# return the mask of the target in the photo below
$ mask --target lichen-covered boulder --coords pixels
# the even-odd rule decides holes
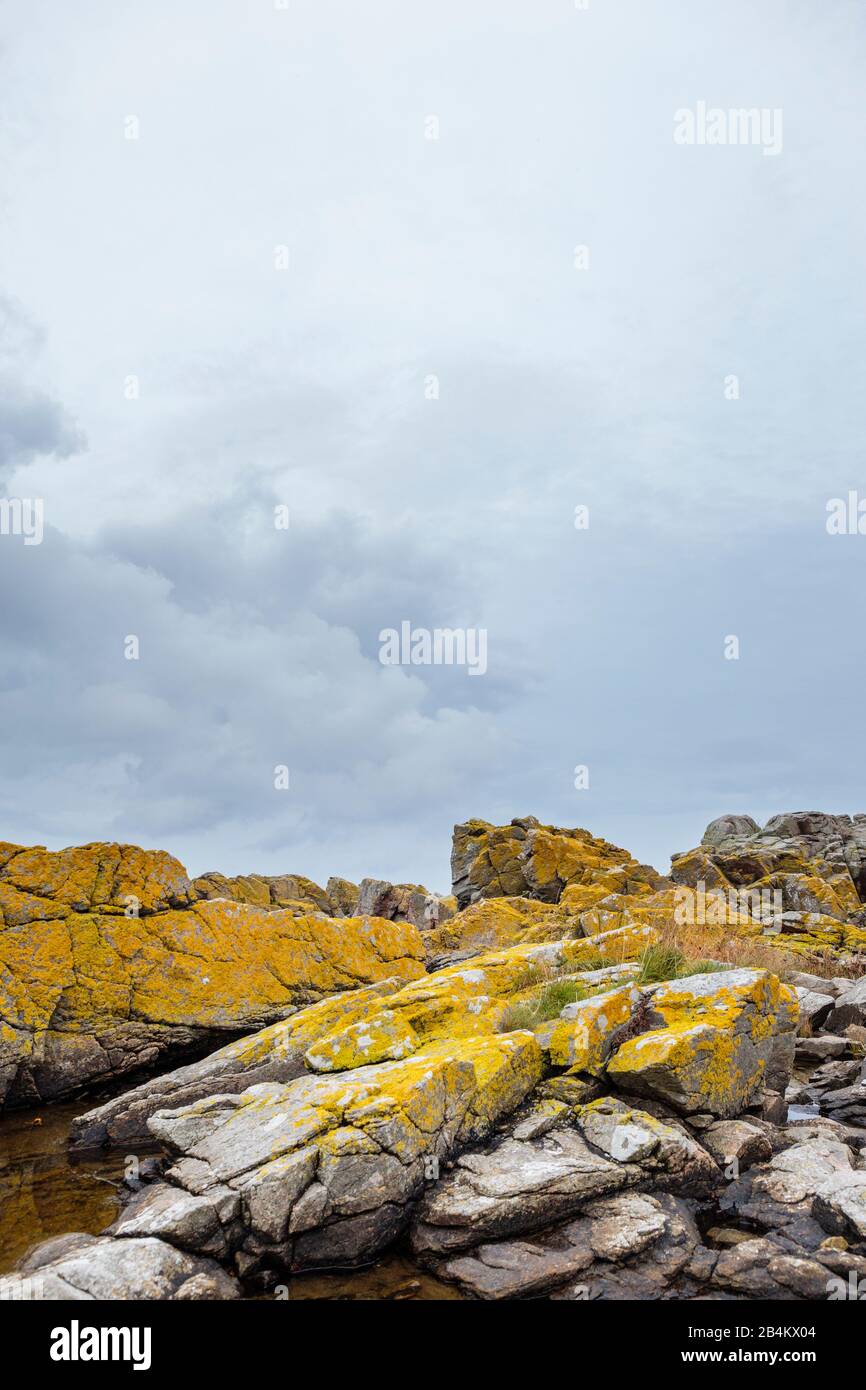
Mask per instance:
[[[257,907],[225,899],[197,899],[182,866],[168,855],[125,846],[94,844],[56,854],[4,845],[0,854],[0,1103],[29,1104],[51,1099],[146,1066],[220,1035],[260,1027],[326,995],[395,976],[408,980],[423,974],[424,949],[413,926],[368,918],[336,919]]]
[[[631,1019],[642,995],[635,985],[626,985],[564,1007],[559,1018],[550,1024],[539,1036],[554,1066],[570,1068],[577,1072],[602,1073],[608,1058],[614,1049],[617,1034]]]
[[[575,932],[577,922],[561,906],[526,898],[497,897],[477,901],[448,918],[425,934],[424,941],[430,959],[459,951],[468,954],[504,948],[524,942],[554,941]]]
[[[348,880],[337,876],[333,876],[328,879],[326,887],[327,894],[332,910],[332,915],[339,916],[352,916],[357,915],[359,891],[359,886]]]
[[[538,1083],[542,1068],[540,1048],[529,1033],[516,1033],[433,1046],[403,1061],[382,1063],[331,1076],[307,1076],[286,1085],[258,1084],[238,1096],[217,1096],[190,1106],[153,1115],[150,1130],[177,1158],[169,1176],[173,1184],[208,1202],[224,1228],[224,1241],[241,1272],[249,1273],[263,1262],[293,1268],[367,1259],[392,1241],[408,1220],[412,1204],[454,1151],[488,1136],[496,1119],[514,1109]],[[161,1228],[167,1237],[182,1245],[189,1213],[179,1205],[175,1221]]]
[[[335,906],[328,893],[312,880],[300,875],[265,876],[254,874],[229,877],[212,870],[194,880],[193,887],[197,896],[207,899],[224,898],[262,908],[280,908],[301,915],[316,913],[329,917],[344,915]]]
[[[614,891],[614,882],[624,883],[628,876],[657,885],[663,881],[654,871],[638,864],[628,852],[592,835],[584,829],[564,829],[540,824],[534,817],[525,817],[500,828],[481,820],[469,821],[454,828],[452,854],[452,890],[460,909],[481,898],[502,897],[527,897],[557,903],[566,885],[592,883],[595,874],[606,875],[612,870],[620,870],[620,877],[610,882],[607,892]]]
[[[750,816],[722,816],[709,825],[699,848],[672,857],[671,876],[674,882],[740,902],[743,911],[759,923],[759,930],[785,951],[814,956],[827,952],[840,957],[866,957],[866,815],[836,816],[813,812],[774,815],[762,829]]]
[[[664,1026],[645,1030],[619,1045],[607,1065],[607,1075],[623,1090],[664,1100],[683,1113],[711,1113],[721,1117],[734,1116],[751,1103],[763,1088],[781,1092],[790,1076],[798,1016],[796,993],[767,971],[742,969],[688,977],[660,985],[651,992],[652,1012],[662,1018]]]
[[[156,1076],[76,1117],[72,1124],[70,1139],[73,1148],[84,1150],[146,1143],[150,1137],[146,1122],[156,1111],[191,1104],[212,1094],[234,1094],[265,1081],[288,1082],[306,1073],[305,1051],[318,1040],[369,1015],[372,1003],[398,992],[406,982],[398,977],[391,977],[376,984],[342,992],[299,1011],[287,1019],[224,1046],[200,1060]]]
[[[545,971],[565,968],[581,942],[532,944],[495,952],[410,981],[395,977],[325,999],[253,1034],[225,1046],[204,1059],[155,1078],[78,1117],[71,1131],[75,1147],[86,1148],[146,1141],[148,1120],[158,1109],[189,1104],[216,1094],[235,1094],[263,1081],[290,1081],[309,1071],[347,1070],[377,1061],[377,1048],[399,1047],[403,1056],[416,1047],[494,1033],[503,1021],[509,999],[536,979],[543,981]],[[604,977],[592,986],[604,988]]]
[[[411,1025],[398,1013],[386,1008],[381,1010],[371,1018],[347,1025],[343,1030],[332,1033],[309,1048],[305,1054],[305,1061],[311,1070],[319,1072],[343,1071],[382,1061],[400,1060],[418,1049],[421,1041]]]

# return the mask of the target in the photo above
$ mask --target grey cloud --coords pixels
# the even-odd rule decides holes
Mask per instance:
[[[0,727],[4,733],[3,834],[57,844],[108,835],[167,846],[197,869],[370,873],[445,885],[451,822],[527,814],[590,827],[662,866],[725,809],[765,816],[791,805],[860,810],[859,707],[866,661],[858,618],[866,538],[826,536],[825,500],[866,484],[859,342],[864,308],[863,192],[848,170],[866,43],[862,14],[769,1],[699,9],[689,0],[553,7],[446,0],[430,18],[384,0],[375,26],[356,4],[249,13],[215,2],[206,17],[160,1],[104,27],[97,3],[52,18],[52,46],[22,17],[3,56],[5,97],[21,115],[21,139],[0,138],[12,199],[1,248],[44,333],[17,310],[3,370],[13,382],[0,439],[18,490],[45,496],[50,527],[41,548],[0,543]],[[671,138],[673,111],[700,99],[785,107],[785,151],[679,149]],[[378,665],[378,631],[404,621],[487,628],[490,674]],[[140,142],[123,142],[121,123],[131,101],[143,120]],[[275,762],[292,766],[292,792],[283,798],[270,787]],[[126,403],[120,387],[127,372],[141,373],[142,399]],[[123,661],[125,634],[141,636],[142,661]],[[272,508],[290,505],[290,533],[274,533]],[[590,244],[590,272],[573,270],[574,244]],[[287,242],[290,272],[274,273],[273,246]],[[423,141],[426,113],[440,114],[441,140]],[[590,791],[573,789],[574,764],[590,764]],[[725,634],[741,637],[740,661],[723,659]],[[574,531],[575,504],[590,506],[590,530]],[[740,375],[741,400],[725,401],[722,381]],[[424,399],[426,374],[440,376],[440,399]],[[89,436],[82,447],[61,398]]]

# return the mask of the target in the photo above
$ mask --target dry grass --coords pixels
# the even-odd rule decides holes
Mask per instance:
[[[680,951],[687,959],[722,961],[734,967],[765,968],[785,980],[793,973],[809,973],[827,979],[841,975],[856,979],[866,972],[866,962],[846,960],[843,966],[838,957],[825,949],[806,954],[787,950],[782,946],[771,945],[766,938],[742,935],[732,928],[709,924],[679,924],[670,922],[656,924],[661,936],[661,945]]]

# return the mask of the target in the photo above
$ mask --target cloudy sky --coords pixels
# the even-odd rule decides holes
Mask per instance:
[[[77,0],[10,0],[3,12],[0,70],[0,496],[44,501],[43,544],[0,534],[0,838],[54,847],[103,838],[171,849],[190,869],[386,876],[446,889],[452,823],[526,815],[592,829],[662,868],[721,812],[862,811],[865,536],[827,534],[827,500],[866,487],[864,460],[864,190],[857,166],[865,137],[866,10],[855,0],[588,0],[415,0]],[[401,624],[486,629],[489,670],[380,664],[379,632]],[[782,148],[676,143],[675,113],[698,106],[781,111]],[[276,766],[289,767],[289,789],[274,787]],[[575,789],[575,766],[588,767],[589,788]]]

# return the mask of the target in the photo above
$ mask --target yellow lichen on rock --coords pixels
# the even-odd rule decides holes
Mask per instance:
[[[797,994],[767,970],[734,970],[667,982],[647,991],[653,1012],[667,1026],[642,1031],[619,1046],[607,1065],[607,1075],[625,1090],[661,1098],[686,1113],[708,1111],[721,1116],[734,1116],[752,1101],[759,1088],[777,1072],[789,1074],[798,1015]]]
[[[495,826],[476,819],[455,827],[452,854],[452,874],[455,894],[461,908],[480,898],[530,896],[556,903],[567,884],[591,882],[597,872],[625,867],[636,876],[652,872],[637,864],[627,852],[579,828],[567,829],[542,825],[533,817],[513,820],[509,826]]]
[[[591,1073],[601,1073],[616,1029],[628,1023],[641,994],[634,986],[624,986],[595,996],[590,999],[566,1006],[560,1018],[546,1033],[546,1042],[550,1060],[553,1065]]]
[[[520,897],[497,897],[475,902],[423,936],[429,957],[460,950],[489,950],[500,949],[524,942],[554,941],[574,931],[574,923],[562,906]]]
[[[399,1060],[416,1051],[419,1045],[419,1038],[410,1025],[391,1009],[383,1008],[370,1019],[356,1022],[312,1045],[305,1054],[305,1061],[312,1070],[326,1072],[345,1070],[386,1060]]]
[[[365,917],[333,919],[286,910],[261,908],[223,898],[195,901],[184,868],[168,855],[100,843],[54,854],[4,845],[0,873],[0,1016],[5,1021],[0,1041],[0,1102],[25,1103],[63,1095],[93,1081],[116,1075],[210,1034],[258,1028],[324,996],[395,977],[404,982],[424,974],[424,950],[419,933],[411,924]]]

